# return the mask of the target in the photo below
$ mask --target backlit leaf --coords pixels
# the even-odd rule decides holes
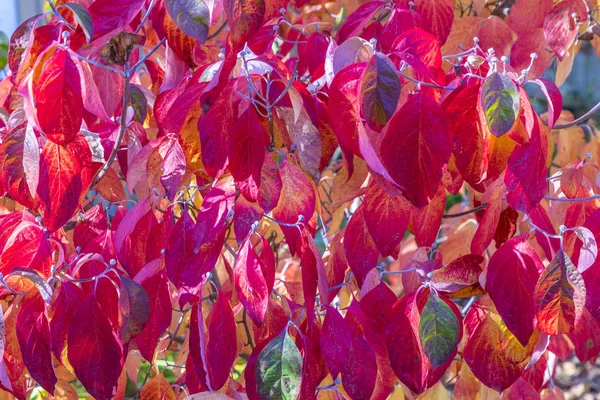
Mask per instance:
[[[526,346],[521,345],[515,336],[509,331],[496,310],[489,296],[484,296],[475,302],[465,316],[465,327],[468,338],[463,351],[464,359],[476,377],[485,385],[499,392],[511,386],[521,375],[529,360],[539,334],[534,334]]]
[[[541,331],[550,335],[555,335],[569,333],[574,329],[582,314],[586,299],[586,289],[581,274],[573,264],[568,255],[560,249],[538,280],[535,290],[535,303],[538,325]]]
[[[552,49],[557,55],[558,59],[562,61],[565,55],[575,40],[579,29],[577,23],[583,23],[587,20],[588,14],[586,2],[582,0],[565,0],[554,5],[546,17],[543,25],[545,38]]]
[[[62,145],[72,142],[80,130],[83,116],[83,102],[79,71],[66,50],[57,50],[47,60],[39,79],[39,84],[35,86],[34,91],[36,98],[37,117],[40,127],[48,138],[54,142]]]

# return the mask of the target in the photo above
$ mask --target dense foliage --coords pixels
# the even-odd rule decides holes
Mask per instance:
[[[22,23],[10,37],[0,90],[0,317],[0,388],[18,398],[53,396],[74,399],[86,392],[95,398],[194,399],[376,399],[413,397],[446,398],[449,389],[457,399],[492,398],[561,398],[552,378],[557,362],[575,354],[582,362],[595,361],[600,352],[600,267],[596,243],[600,238],[600,144],[595,127],[585,124],[595,110],[577,119],[563,109],[559,87],[569,75],[574,58],[584,41],[600,50],[597,0],[412,0],[382,1],[270,0],[48,0],[44,13]],[[555,63],[555,80],[541,77]]]

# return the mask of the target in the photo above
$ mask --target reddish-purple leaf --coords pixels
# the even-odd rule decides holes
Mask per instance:
[[[135,340],[142,356],[150,362],[153,358],[155,349],[158,341],[162,334],[170,326],[172,311],[168,280],[164,268],[162,259],[156,259],[144,267],[135,277],[135,281],[141,285],[150,295],[149,316],[148,322],[143,330],[136,336]]]
[[[277,220],[289,224],[294,224],[298,222],[301,215],[305,224],[311,220],[315,211],[316,203],[315,191],[312,183],[305,174],[295,163],[294,158],[288,157],[282,163],[279,170],[282,182],[282,188],[280,197],[276,207],[273,211],[273,217]],[[296,245],[300,235],[298,228],[294,226],[280,226],[286,238],[286,241],[293,255],[296,251]]]
[[[389,174],[402,191],[406,198],[418,207],[424,207],[433,199],[442,175],[444,165],[448,162],[452,150],[448,123],[445,112],[435,100],[421,92],[411,97],[405,104],[393,117],[386,128],[386,133],[381,146],[381,159]]]
[[[251,242],[252,237],[249,237],[240,248],[234,269],[235,284],[239,299],[244,306],[251,320],[260,325],[264,320],[268,305],[270,293],[263,272],[262,262],[255,250]]]
[[[32,378],[46,390],[52,394],[54,393],[54,387],[58,380],[55,373],[52,360],[51,341],[51,334],[45,307],[44,301],[40,295],[34,293],[26,296],[23,300],[17,319],[16,329],[23,360]]]
[[[110,320],[99,304],[94,293],[90,293],[77,305],[69,325],[68,340],[68,359],[77,377],[89,393],[97,399],[109,399],[114,396],[123,365],[122,345],[117,335],[113,330]]]
[[[208,318],[208,339],[206,351],[207,364],[210,371],[210,381],[213,389],[217,390],[223,386],[228,379],[232,367],[237,357],[237,350],[236,325],[232,308],[227,297],[223,292],[219,292],[214,308]]]
[[[343,244],[347,261],[358,282],[361,287],[368,273],[375,268],[380,254],[373,239],[370,234],[367,227],[364,214],[365,206],[365,202],[356,209],[345,231]]]
[[[508,328],[524,347],[528,344],[535,328],[535,316],[534,297],[535,285],[543,268],[543,264],[535,251],[527,242],[525,236],[519,236],[509,240],[494,253],[488,265],[486,279],[486,289],[495,305],[498,312]]]
[[[369,233],[382,256],[389,256],[395,253],[397,247],[402,240],[409,223],[410,213],[413,206],[401,195],[392,195],[386,192],[377,182],[373,182],[369,187],[365,196],[363,211],[364,219]]]
[[[94,32],[94,40],[108,34],[116,35],[130,24],[133,19],[141,9],[146,0],[97,0],[87,9],[93,20]]]

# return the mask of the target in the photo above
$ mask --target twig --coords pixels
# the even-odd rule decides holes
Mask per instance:
[[[165,43],[167,39],[165,38],[164,38],[159,41],[155,47],[135,64],[129,71],[130,73],[134,73],[141,64],[143,63],[150,57]]]
[[[108,158],[104,164],[98,171],[95,177],[92,181],[91,187],[94,187],[107,173],[116,157],[127,129],[127,114],[129,95],[129,86],[131,78],[131,74],[127,73],[125,77],[125,81],[122,102],[122,108],[119,131],[113,148]]]
[[[145,14],[138,27],[134,33],[137,34],[143,27],[149,16],[149,15],[153,8],[156,1],[157,0],[152,0],[148,7],[148,8]]]
[[[574,199],[568,198],[561,198],[546,196],[544,196],[544,199],[552,201],[565,202],[570,203],[574,203],[590,201],[600,199],[600,195],[589,196],[591,197],[581,198],[572,198]]]
[[[227,25],[227,21],[225,21],[215,32],[207,37],[206,40],[210,40],[216,37]]]
[[[470,210],[454,214],[445,214],[441,217],[445,219],[455,218],[471,214],[484,209],[487,207],[488,203],[485,203],[481,205]]]
[[[573,121],[563,124],[559,125],[555,125],[554,124],[553,129],[563,129],[571,127],[577,125],[591,117],[591,116],[599,110],[600,110],[600,103],[598,103],[590,110],[582,116],[578,118]]]

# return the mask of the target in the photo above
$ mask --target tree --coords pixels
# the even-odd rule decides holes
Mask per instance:
[[[600,352],[600,269],[596,244],[600,237],[599,144],[596,127],[580,128],[600,106],[576,119],[562,108],[561,86],[583,41],[600,50],[596,0],[455,1],[447,0],[350,1],[208,0],[56,0],[47,2],[47,11],[22,23],[10,37],[5,77],[0,83],[0,194],[0,295],[1,301],[0,388],[23,400],[38,385],[46,394],[72,396],[85,391],[95,398],[193,398],[306,399],[328,395],[353,399],[383,399],[395,391],[435,394],[454,386],[456,398],[470,399],[483,389],[514,396],[560,395],[551,378],[556,362],[574,352],[582,362],[596,359]],[[557,83],[541,77],[554,61],[557,65]],[[529,94],[536,85],[543,97],[543,113],[533,108],[541,98]]]

